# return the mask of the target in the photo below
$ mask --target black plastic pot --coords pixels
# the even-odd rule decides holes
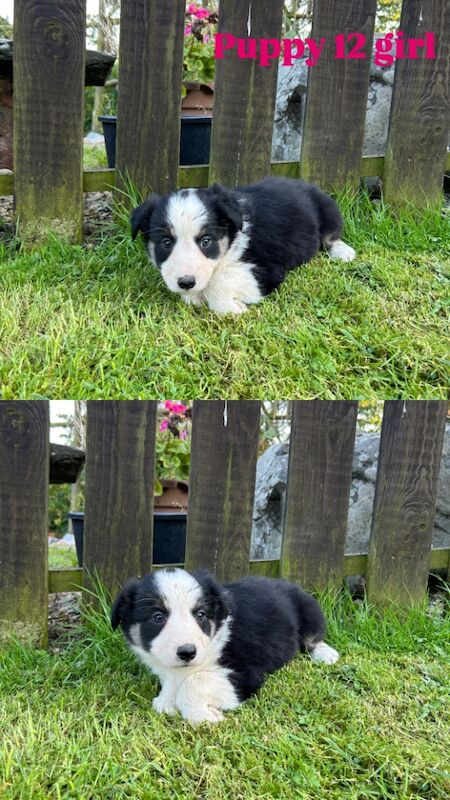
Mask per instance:
[[[185,555],[187,512],[162,512],[154,511],[153,560],[153,564],[178,564],[184,562]],[[84,512],[69,512],[68,517],[72,523],[77,555],[78,565],[83,567]]]
[[[181,118],[180,153],[180,166],[209,164],[211,136],[211,117],[203,116],[186,116]],[[109,169],[115,167],[116,139],[116,116],[100,116],[98,120],[102,122]]]

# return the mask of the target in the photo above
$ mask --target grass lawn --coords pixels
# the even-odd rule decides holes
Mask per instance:
[[[96,246],[67,246],[55,240],[33,252],[16,252],[10,242],[0,246],[0,396],[4,398],[161,398],[174,396],[188,398],[397,398],[446,398],[450,372],[448,352],[450,249],[449,218],[429,210],[418,221],[407,212],[398,220],[382,205],[374,206],[365,197],[340,199],[346,221],[344,238],[357,249],[357,260],[346,265],[321,255],[308,265],[291,273],[281,289],[240,317],[217,317],[206,308],[189,308],[168,292],[156,271],[149,266],[141,242],[132,243],[125,227],[111,227]]]
[[[0,798],[26,800],[106,798],[110,800],[175,798],[182,800],[263,800],[269,798],[316,800],[383,798],[387,800],[447,800],[450,794],[450,618],[416,611],[403,620],[390,613],[381,620],[365,606],[345,597],[335,602],[329,597],[325,603],[329,622],[328,641],[340,650],[343,659],[332,667],[314,664],[303,655],[270,678],[260,693],[216,726],[205,724],[194,728],[180,718],[160,716],[151,710],[151,700],[157,691],[156,681],[133,657],[118,634],[111,631],[106,616],[92,613],[83,633],[56,652],[33,651],[17,644],[0,655]]]

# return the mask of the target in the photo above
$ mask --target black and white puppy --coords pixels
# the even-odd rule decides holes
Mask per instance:
[[[332,664],[338,660],[338,653],[324,642],[325,620],[317,601],[296,586],[285,581],[260,577],[249,577],[221,586],[210,574],[203,572],[190,573],[182,569],[163,569],[143,578],[129,581],[114,602],[111,619],[114,630],[120,624],[130,647],[161,681],[161,692],[153,701],[153,707],[159,712],[173,714],[178,710],[185,719],[193,723],[221,721],[224,710],[234,709],[262,687],[266,673],[272,673],[293,659],[298,651],[308,652],[313,660]]]
[[[311,260],[322,246],[332,257],[350,262],[355,256],[355,251],[340,239],[342,220],[338,207],[334,200],[314,185],[297,180],[270,177],[252,185],[228,189],[216,184],[206,189],[183,189],[160,197],[154,194],[133,211],[131,221],[133,239],[141,230],[150,258],[159,270],[169,289],[180,295],[186,303],[199,305],[205,302],[216,313],[241,313],[281,284],[288,271]]]

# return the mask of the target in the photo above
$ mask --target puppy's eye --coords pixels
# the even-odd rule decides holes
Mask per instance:
[[[200,609],[195,612],[195,617],[197,621],[201,621],[205,619],[206,617],[206,612]]]
[[[151,617],[152,622],[153,622],[158,625],[160,625],[164,623],[165,617],[163,613],[161,612],[154,612]]]
[[[165,238],[161,240],[161,242],[162,246],[166,249],[170,249],[172,246],[172,240],[169,238]]]
[[[212,241],[211,237],[207,236],[203,236],[200,241],[200,247],[203,249],[208,249],[212,243]]]

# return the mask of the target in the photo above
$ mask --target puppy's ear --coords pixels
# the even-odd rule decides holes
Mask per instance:
[[[134,605],[137,588],[139,584],[139,579],[134,578],[126,583],[122,590],[116,598],[113,604],[111,614],[111,624],[114,631],[127,614],[129,614]]]
[[[216,202],[220,221],[228,227],[232,226],[235,232],[242,229],[243,223],[243,216],[240,203],[233,192],[219,184],[215,183],[209,187],[209,191],[213,194]]]
[[[143,235],[148,238],[149,229],[152,215],[160,198],[155,194],[153,194],[143,203],[132,211],[131,218],[131,227],[132,239],[135,239],[139,231],[142,231]]]
[[[229,610],[227,605],[224,591],[221,585],[212,574],[205,570],[199,570],[192,573],[194,577],[201,586],[206,600],[210,603],[214,611],[214,617],[217,623],[219,623],[228,616]]]

